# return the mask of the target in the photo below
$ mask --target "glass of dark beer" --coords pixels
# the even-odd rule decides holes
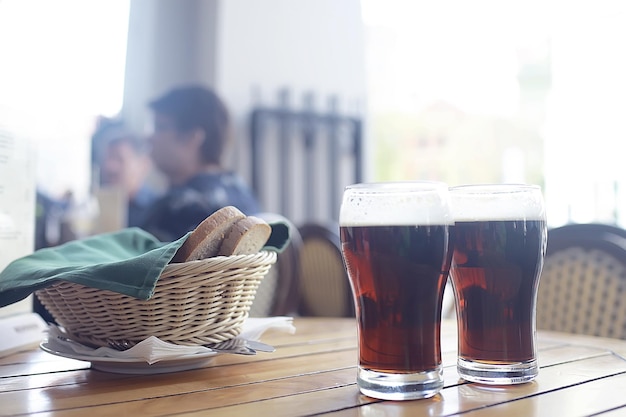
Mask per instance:
[[[353,293],[358,326],[359,344],[359,364],[357,374],[357,383],[362,393],[375,398],[394,400],[404,400],[430,397],[439,392],[443,385],[440,344],[440,327],[442,298],[451,260],[451,250],[449,246],[449,228],[452,224],[447,185],[435,182],[357,184],[345,188],[340,211],[340,231],[343,257]]]
[[[450,274],[455,295],[458,329],[458,372],[463,379],[486,384],[503,385],[523,383],[534,379],[538,373],[536,354],[536,296],[546,247],[547,235],[545,208],[541,191],[538,186],[526,185],[492,184],[451,187],[450,194],[453,216],[455,221],[452,264]]]

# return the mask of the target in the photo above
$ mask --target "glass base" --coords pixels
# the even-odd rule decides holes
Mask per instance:
[[[538,374],[538,365],[536,359],[524,362],[503,364],[479,362],[458,358],[457,369],[460,376],[467,381],[492,385],[509,385],[525,383],[534,379]]]
[[[378,372],[363,368],[359,366],[358,370],[357,381],[361,393],[370,397],[387,400],[409,400],[427,398],[431,397],[438,393],[443,387],[443,378],[441,366],[434,370],[419,373],[399,374],[395,374]]]

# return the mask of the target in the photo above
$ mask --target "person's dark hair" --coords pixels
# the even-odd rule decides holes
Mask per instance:
[[[204,162],[219,164],[230,137],[230,120],[227,108],[220,98],[210,89],[200,86],[187,86],[174,89],[149,104],[150,108],[154,111],[172,118],[177,129],[182,132],[186,132],[198,128],[202,129],[206,135],[201,151]]]
[[[132,147],[136,154],[146,154],[148,150],[147,142],[144,139],[133,133],[126,131],[127,132],[122,132],[118,135],[110,138],[107,145],[116,145],[120,143],[127,143]]]
[[[138,155],[147,153],[147,144],[145,140],[137,135],[127,128],[122,120],[103,117],[100,117],[96,129],[92,135],[92,164],[99,164],[102,162],[103,152],[108,146],[120,143],[128,143]]]

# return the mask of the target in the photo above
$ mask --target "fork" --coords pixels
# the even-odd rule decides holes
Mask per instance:
[[[245,339],[238,338],[234,338],[222,342],[202,345],[216,352],[249,355],[255,355],[257,350],[265,352],[272,352],[276,350],[271,346],[257,341],[249,341]],[[110,339],[106,341],[110,347],[120,351],[124,351],[129,349],[135,345],[135,342],[127,340],[114,340]]]
[[[233,338],[222,342],[202,345],[214,351],[222,353],[230,353],[248,355],[255,355],[257,351],[248,346],[248,342],[244,339]]]

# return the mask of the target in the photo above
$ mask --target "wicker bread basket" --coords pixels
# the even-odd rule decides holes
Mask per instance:
[[[65,281],[61,281],[36,292],[36,296],[49,311],[60,326],[64,327],[70,337],[82,343],[94,346],[114,346],[119,343],[134,344],[154,335],[164,341],[182,345],[195,345],[221,342],[237,336],[252,304],[259,284],[276,260],[276,252],[263,251],[252,255],[222,256],[195,261],[167,265],[158,279],[153,297],[145,301],[111,291],[97,289]]]

